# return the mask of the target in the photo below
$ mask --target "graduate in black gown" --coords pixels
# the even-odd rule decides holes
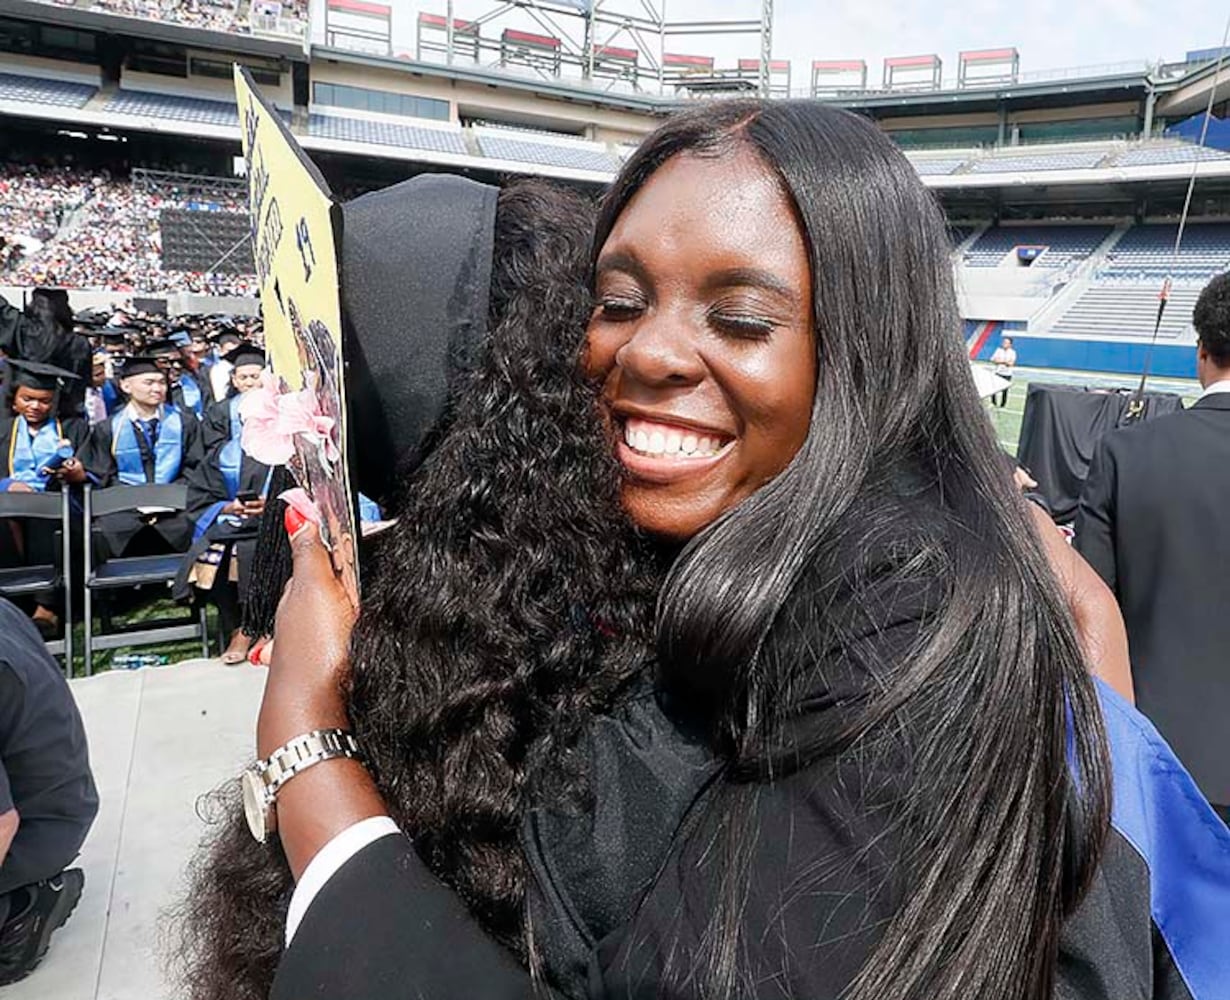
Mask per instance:
[[[100,486],[160,484],[175,483],[188,476],[201,461],[200,425],[194,416],[167,405],[168,378],[152,357],[133,357],[126,360],[119,377],[119,386],[129,402],[107,420],[94,426],[86,465]],[[192,540],[192,521],[184,512],[148,513],[121,511],[98,518],[97,527],[106,557],[186,551]]]
[[[89,440],[89,428],[84,418],[56,416],[62,384],[76,380],[76,375],[52,365],[12,359],[8,363],[11,371],[3,416],[0,420],[0,489],[10,492],[37,492],[60,491],[65,485],[80,486],[88,476],[80,457]],[[25,519],[6,519],[0,529],[0,561],[6,566],[39,565],[55,562],[57,522]],[[52,635],[58,628],[58,593],[51,591],[35,594],[33,617],[40,630]]]
[[[24,310],[17,309],[0,296],[0,349],[7,357],[53,365],[72,374],[77,380],[61,389],[57,412],[61,416],[80,416],[91,369],[91,349],[88,339],[73,332],[74,322],[66,290],[38,288],[31,295],[30,302]]]
[[[272,470],[245,453],[241,445],[242,420],[238,408],[244,393],[258,386],[266,355],[254,345],[245,344],[226,354],[231,367],[231,397],[210,406],[202,423],[205,458],[188,477],[189,516],[194,522],[193,544],[183,562],[173,594],[179,599],[189,597],[194,589],[215,603],[228,644],[222,656],[224,664],[242,663],[254,637],[246,635],[240,626],[240,609],[246,591],[260,516],[263,512]]]

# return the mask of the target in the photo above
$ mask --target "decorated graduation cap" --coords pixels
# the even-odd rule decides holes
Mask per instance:
[[[45,363],[18,359],[8,359],[7,363],[12,367],[12,384],[42,391],[57,391],[69,381],[77,381],[79,377],[75,374],[57,366]]]
[[[259,365],[263,367],[266,362],[265,352],[259,347],[250,343],[241,343],[223,355],[222,359],[235,367],[247,365]]]
[[[236,88],[250,188],[250,210],[266,340],[275,373],[289,391],[314,391],[319,406],[341,431],[332,442],[340,460],[328,464],[305,452],[304,435],[296,435],[292,472],[319,508],[359,492],[379,502],[389,499],[396,476],[424,458],[441,428],[456,375],[471,364],[486,330],[498,188],[452,176],[423,175],[341,205],[335,203],[322,176],[296,143],[281,119],[259,96],[245,70],[236,67]],[[320,519],[326,544],[336,542],[332,510],[325,506]],[[357,540],[352,506],[342,515],[340,531]],[[342,583],[357,597],[357,574],[349,580],[343,568]]]
[[[186,330],[181,329],[173,332],[166,340],[177,348],[182,347],[187,347],[192,341],[192,335]]]

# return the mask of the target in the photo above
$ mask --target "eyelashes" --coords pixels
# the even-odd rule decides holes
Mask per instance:
[[[734,311],[727,305],[711,308],[706,314],[706,322],[721,335],[737,339],[750,340],[763,340],[769,338],[782,324],[758,313]],[[595,309],[596,318],[615,323],[634,321],[642,316],[648,305],[642,300],[613,297],[604,297],[597,301]]]

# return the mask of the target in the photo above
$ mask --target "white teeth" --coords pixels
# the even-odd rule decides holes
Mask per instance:
[[[720,438],[704,436],[677,427],[631,418],[625,421],[623,433],[625,444],[642,454],[667,457],[709,457],[721,450],[723,444]]]

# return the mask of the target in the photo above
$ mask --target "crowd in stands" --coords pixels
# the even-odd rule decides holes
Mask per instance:
[[[50,285],[73,288],[145,292],[188,292],[223,295],[254,295],[256,283],[251,275],[170,270],[162,268],[159,214],[165,208],[203,208],[240,213],[246,207],[231,194],[211,194],[189,187],[161,192],[146,190],[127,179],[115,177],[105,171],[82,171],[64,166],[5,166],[0,174],[0,283],[22,287]]]
[[[85,0],[51,0],[59,6],[70,6],[110,14],[169,22],[199,29],[249,35],[253,31],[255,15],[257,29],[263,28],[258,15],[276,12],[280,30],[291,30],[301,34],[305,31],[308,13],[308,0],[193,0]]]

